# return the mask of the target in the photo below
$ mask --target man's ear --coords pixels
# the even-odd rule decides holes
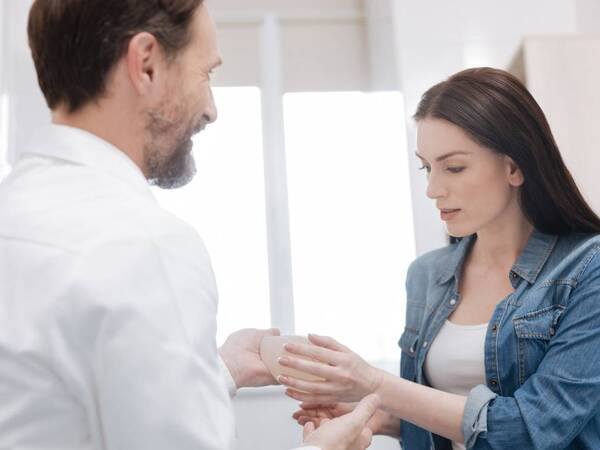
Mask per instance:
[[[505,161],[506,171],[507,178],[512,187],[516,187],[521,186],[524,182],[524,176],[521,170],[518,166],[513,159],[505,155],[504,157]]]
[[[133,86],[139,95],[146,95],[151,94],[155,86],[164,64],[164,55],[161,48],[158,43],[157,39],[151,34],[146,32],[142,32],[137,34],[130,40],[125,57],[129,77]]]

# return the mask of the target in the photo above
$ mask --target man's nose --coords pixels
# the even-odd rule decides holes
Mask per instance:
[[[206,108],[204,114],[207,123],[212,123],[216,121],[218,116],[217,108],[215,103],[214,101],[214,97],[211,89],[209,89],[209,97]]]

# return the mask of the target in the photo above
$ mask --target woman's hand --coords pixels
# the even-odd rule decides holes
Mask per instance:
[[[328,420],[343,416],[353,411],[356,407],[358,403],[344,403],[342,402],[329,405],[313,404],[304,402],[299,406],[302,408],[295,412],[292,417],[297,421],[299,425],[304,426],[311,421],[318,429],[322,422]],[[387,418],[387,414],[379,408],[373,415],[366,425],[374,435],[379,434]]]
[[[354,409],[343,416],[331,419],[323,418],[320,422],[320,427],[316,430],[313,422],[307,422],[304,427],[303,442],[306,445],[313,445],[325,450],[364,450],[371,444],[372,432],[366,425],[378,409],[379,403],[379,398],[375,395],[369,395],[362,400]]]
[[[380,386],[383,379],[383,372],[371,366],[356,354],[330,337],[309,335],[309,340],[313,345],[308,345],[297,343],[286,343],[285,348],[289,353],[310,358],[312,362],[291,356],[284,356],[279,359],[279,364],[286,367],[293,368],[320,377],[324,381],[306,381],[288,376],[280,376],[278,381],[290,388],[285,392],[289,396],[300,401],[319,404],[329,404],[341,401],[352,402],[361,400],[365,396],[375,392]]]

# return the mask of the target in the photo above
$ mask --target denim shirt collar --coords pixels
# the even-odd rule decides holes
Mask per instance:
[[[542,233],[536,230],[534,230],[528,241],[526,246],[513,266],[511,272],[516,274],[527,281],[531,284],[535,283],[536,279],[554,248],[558,238],[558,235],[551,235]]]
[[[535,283],[536,279],[551,253],[558,239],[557,235],[545,234],[534,229],[524,249],[511,269],[511,274],[516,274],[510,279],[514,286],[513,279],[517,276],[521,277],[531,284]],[[460,240],[457,244],[453,252],[449,253],[441,264],[443,268],[437,280],[437,284],[444,284],[454,278],[458,281],[465,257],[476,237],[475,235],[471,235]]]

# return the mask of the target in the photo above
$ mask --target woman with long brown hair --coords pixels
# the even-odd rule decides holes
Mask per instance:
[[[339,416],[352,408],[351,403],[375,391],[381,398],[383,405],[370,424],[375,432],[399,437],[405,449],[585,449],[600,449],[600,237],[600,219],[585,202],[563,161],[542,110],[521,82],[504,71],[486,68],[464,70],[428,90],[421,99],[415,117],[417,124],[417,154],[428,177],[427,195],[436,203],[449,234],[457,238],[457,242],[419,257],[407,272],[407,321],[399,343],[402,353],[400,378],[378,370],[329,337],[311,336],[312,345],[287,344],[290,352],[315,359],[311,362],[294,357],[281,358],[280,363],[321,377],[324,381],[310,382],[290,377],[280,378],[290,396],[305,402],[295,416],[301,423]]]

